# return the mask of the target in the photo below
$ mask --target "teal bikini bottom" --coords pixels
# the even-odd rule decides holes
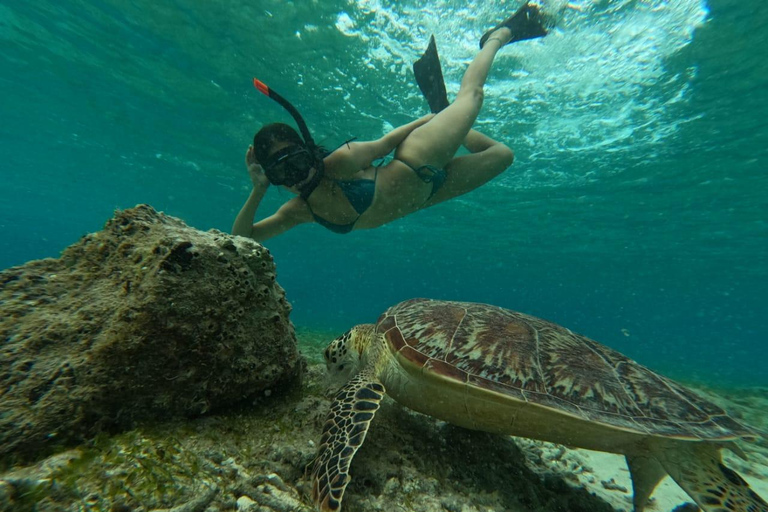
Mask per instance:
[[[398,161],[409,167],[423,182],[432,184],[432,189],[427,201],[432,198],[435,194],[444,184],[447,178],[447,172],[443,169],[427,164],[415,167],[402,160],[398,160]]]

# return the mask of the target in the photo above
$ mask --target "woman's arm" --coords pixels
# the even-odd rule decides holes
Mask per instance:
[[[267,190],[269,183],[262,169],[255,158],[251,145],[246,154],[246,163],[253,186],[251,193],[235,219],[232,229],[232,235],[249,237],[261,242],[267,239],[278,235],[299,224],[310,220],[309,215],[301,209],[301,205],[296,203],[295,199],[287,202],[274,214],[256,223],[253,222],[256,211]]]
[[[276,236],[299,224],[311,221],[311,217],[305,213],[297,198],[292,199],[279,208],[276,213],[253,224],[253,219],[257,208],[267,188],[254,187],[249,197],[237,216],[233,225],[232,234],[251,238],[260,242]]]
[[[232,235],[251,237],[252,224],[255,213],[270,184],[255,156],[254,150],[252,145],[250,145],[245,156],[245,164],[251,180],[253,184],[253,188],[248,198],[235,219],[232,229]]]
[[[259,242],[272,238],[300,224],[312,221],[311,216],[307,210],[304,201],[298,198],[293,198],[280,207],[276,213],[252,225],[251,230],[250,237]]]
[[[417,128],[426,123],[433,118],[435,114],[429,114],[412,122],[394,129],[378,140],[365,143],[361,143],[368,146],[365,150],[370,151],[373,155],[370,161],[380,158],[387,155],[392,151],[412,132]]]
[[[254,186],[248,198],[238,214],[233,224],[232,231],[232,235],[252,237],[253,220],[257,209],[267,189],[263,187]]]
[[[337,176],[351,175],[370,166],[373,161],[389,154],[413,131],[433,118],[435,114],[430,114],[412,122],[394,129],[379,139],[374,141],[351,143],[344,146],[327,157],[327,164],[333,168]]]

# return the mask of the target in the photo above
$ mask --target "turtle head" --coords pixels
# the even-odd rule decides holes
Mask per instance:
[[[331,342],[325,350],[324,355],[327,368],[330,374],[335,375],[340,375],[345,377],[355,373],[360,369],[360,364],[364,350],[369,346],[375,327],[373,324],[363,324],[354,327]]]

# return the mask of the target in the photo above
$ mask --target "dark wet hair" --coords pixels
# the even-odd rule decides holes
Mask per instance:
[[[304,141],[295,130],[289,125],[282,123],[271,123],[261,128],[255,135],[253,140],[254,152],[257,161],[263,165],[267,160],[270,154],[270,151],[273,145],[278,142],[285,142],[301,146],[305,146]]]

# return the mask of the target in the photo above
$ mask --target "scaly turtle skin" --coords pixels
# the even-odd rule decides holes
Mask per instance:
[[[349,479],[349,468],[385,393],[409,408],[463,427],[506,435],[519,436],[625,455],[633,482],[635,512],[642,512],[653,490],[668,473],[705,512],[767,512],[768,506],[737,473],[722,464],[720,450],[726,447],[743,456],[734,441],[741,438],[754,439],[760,433],[733,420],[722,409],[679,384],[658,375],[617,352],[555,324],[520,313],[484,304],[415,299],[392,306],[373,324],[358,325],[332,342],[324,352],[329,371],[355,374],[337,394],[325,424],[312,472],[314,502],[321,511],[338,511]]]

